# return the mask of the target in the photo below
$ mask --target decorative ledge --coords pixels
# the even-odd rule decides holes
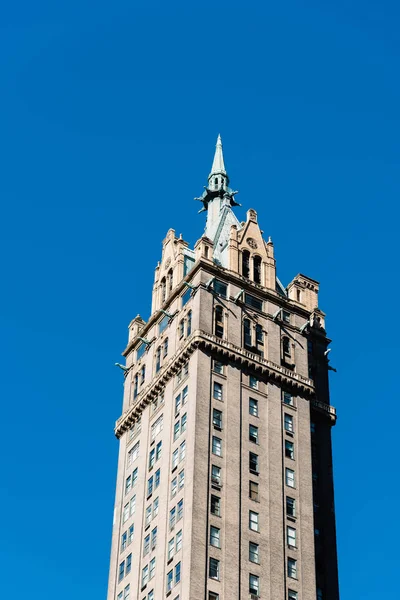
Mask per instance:
[[[290,387],[297,394],[301,394],[309,397],[315,394],[313,381],[291,370],[267,360],[252,352],[201,330],[196,330],[188,337],[183,345],[160,371],[150,384],[143,389],[129,408],[116,422],[115,431],[116,438],[120,438],[126,430],[130,428],[133,423],[145,408],[160,392],[168,381],[176,374],[197,348],[201,348],[207,351],[216,353],[241,367],[245,367],[265,377],[269,380]],[[328,406],[320,402],[321,405]]]
[[[314,399],[311,402],[311,404],[312,408],[318,410],[316,411],[324,413],[327,416],[329,416],[332,422],[332,425],[335,425],[337,418],[336,409],[331,405],[325,403],[321,401]]]

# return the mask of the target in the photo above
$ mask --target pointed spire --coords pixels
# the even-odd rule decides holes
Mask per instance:
[[[223,153],[222,142],[220,134],[219,133],[217,140],[215,153],[211,171],[209,176],[209,180],[213,175],[221,174],[227,176],[224,163]]]

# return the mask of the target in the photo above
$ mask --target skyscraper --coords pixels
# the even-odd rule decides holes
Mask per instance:
[[[170,228],[163,242],[161,260],[155,269],[151,314],[146,323],[139,315],[129,324],[129,342],[123,353],[126,358],[123,410],[114,430],[120,443],[108,594],[108,600],[339,600],[331,443],[331,428],[336,422],[336,410],[330,405],[328,379],[329,362],[324,313],[318,307],[318,282],[299,273],[285,288],[277,277],[273,242],[264,240],[255,209],[248,210],[246,222],[240,223],[234,213],[236,192],[230,188],[219,136],[211,171],[200,201],[207,218],[205,230],[193,249]]]

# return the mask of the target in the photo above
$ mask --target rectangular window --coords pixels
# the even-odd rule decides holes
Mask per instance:
[[[149,454],[149,470],[151,470],[155,462],[155,449],[152,449]]]
[[[259,577],[255,575],[251,574],[249,574],[249,593],[254,595],[259,596],[259,588],[260,590],[259,583]]]
[[[292,527],[288,526],[287,527],[287,542],[288,546],[296,547],[296,529]]]
[[[209,592],[208,599],[209,600],[219,600],[219,594],[213,592]]]
[[[128,503],[124,506],[123,511],[122,523],[125,523],[129,517],[129,503]]]
[[[249,468],[250,472],[255,473],[253,474],[258,474],[259,470],[258,469],[258,455],[254,453],[250,452],[249,453]]]
[[[219,382],[214,382],[213,389],[213,397],[214,399],[222,401],[223,397],[223,388],[222,384],[218,383]]]
[[[213,425],[216,429],[221,430],[222,428],[222,411],[219,410],[214,408],[213,411]]]
[[[282,310],[282,318],[283,322],[288,323],[290,323],[291,319],[291,316],[289,312],[284,310]]]
[[[188,386],[185,386],[182,391],[182,407],[187,403],[188,397]]]
[[[177,521],[179,521],[183,516],[183,499],[179,501],[177,505]]]
[[[286,497],[286,510],[287,516],[295,517],[296,515],[296,500],[290,497]]]
[[[259,531],[259,514],[253,511],[249,511],[249,528],[254,531]]]
[[[150,535],[148,535],[144,538],[143,549],[143,556],[146,556],[150,551]]]
[[[161,455],[162,445],[162,441],[159,441],[156,447],[156,461],[158,461]]]
[[[176,509],[175,507],[170,510],[169,519],[169,525],[171,530],[174,528],[176,519]]]
[[[168,554],[167,556],[169,561],[172,557],[173,557],[175,548],[175,538],[171,538],[171,539],[168,544]]]
[[[155,474],[155,490],[160,484],[160,469],[158,469]]]
[[[132,553],[131,553],[127,556],[126,561],[126,574],[127,574],[131,571],[132,563]]]
[[[173,570],[172,570],[167,573],[167,582],[166,587],[168,593],[171,589],[172,591],[173,583]]]
[[[222,440],[219,438],[215,436],[213,436],[212,439],[212,453],[218,456],[222,456]]]
[[[291,442],[287,440],[285,440],[285,455],[286,457],[294,460],[294,444]]]
[[[125,561],[122,561],[119,566],[119,572],[118,579],[119,583],[124,577],[125,571]]]
[[[150,569],[149,570],[149,580],[153,578],[154,577],[156,561],[156,560],[155,556],[150,562],[149,565]]]
[[[159,416],[156,421],[152,424],[151,429],[151,441],[153,441],[158,434],[163,430],[163,415]]]
[[[296,591],[290,590],[288,590],[288,600],[296,600],[298,599],[298,595]]]
[[[154,500],[153,505],[153,518],[157,516],[158,512],[159,503],[159,499],[158,497]]]
[[[288,468],[286,468],[285,471],[285,475],[286,485],[293,488],[295,487],[295,475],[294,471]]]
[[[223,298],[227,298],[227,285],[222,282],[218,280],[214,279],[213,284],[213,288],[214,292]]]
[[[179,337],[180,339],[183,338],[184,334],[184,329],[185,323],[184,319],[182,319],[179,324]]]
[[[159,336],[165,330],[169,323],[169,318],[166,314],[161,320],[158,325],[159,329]]]
[[[284,426],[286,431],[293,433],[293,417],[290,415],[285,413],[284,418]]]
[[[209,562],[209,577],[213,579],[219,580],[219,562],[217,559],[210,557]]]
[[[133,472],[132,473],[132,485],[133,487],[136,483],[138,478],[138,468],[135,468]]]
[[[188,288],[186,292],[182,295],[182,309],[190,299],[191,295],[193,290],[190,288]]]
[[[129,600],[130,596],[130,584],[129,584],[125,587],[124,591],[123,600]]]
[[[210,545],[215,547],[220,548],[220,529],[214,526],[210,526]]]
[[[223,374],[223,365],[221,362],[213,360],[213,368],[214,372],[221,374]]]
[[[258,379],[254,376],[249,376],[249,386],[254,389],[258,389]]]
[[[283,392],[283,402],[288,405],[291,406],[295,405],[294,404],[293,397],[290,393],[286,392]]]
[[[151,523],[152,513],[152,509],[151,505],[147,507],[145,515],[145,526],[149,525],[150,521]]]
[[[212,483],[217,485],[221,485],[221,469],[215,465],[212,465]]]
[[[258,310],[262,311],[263,307],[263,301],[258,298],[254,296],[247,293],[245,293],[245,304],[254,308]]]
[[[259,563],[259,545],[255,543],[251,542],[249,542],[249,560],[254,563]]]
[[[178,394],[175,399],[175,413],[177,414],[179,412],[181,404],[181,394]]]
[[[257,444],[258,444],[258,427],[255,426],[250,424],[249,427],[249,441],[253,442]]]
[[[150,496],[152,494],[153,490],[153,476],[152,476],[148,479],[147,486],[147,496]]]
[[[131,516],[135,513],[136,501],[136,495],[133,495],[131,499],[129,505],[129,516]]]
[[[172,469],[173,469],[178,465],[179,457],[179,450],[180,449],[176,448],[173,453],[172,456]]]
[[[185,458],[186,447],[186,443],[185,441],[181,443],[180,446],[179,458],[180,462]]]
[[[254,482],[250,480],[249,483],[249,496],[252,500],[259,501],[259,486],[257,482]]]
[[[250,398],[249,399],[249,414],[251,414],[253,416],[258,417],[258,402],[256,399]]]
[[[175,477],[171,482],[171,498],[175,497],[175,496],[177,492],[177,477]]]
[[[288,558],[287,567],[288,577],[297,579],[297,562],[296,560],[292,558]]]
[[[127,545],[127,533],[126,531],[122,534],[121,539],[121,551],[122,553],[125,549]]]
[[[132,463],[138,458],[139,452],[139,447],[140,443],[138,441],[128,452],[127,463],[127,467],[131,466]]]
[[[128,545],[132,543],[133,539],[134,531],[134,526],[133,524],[129,527],[128,532]]]
[[[165,358],[168,354],[168,339],[167,337],[164,341],[163,346],[163,358]]]
[[[244,345],[251,348],[252,346],[251,325],[251,323],[249,319],[244,319],[243,324]]]
[[[130,474],[126,479],[125,484],[125,494],[129,493],[129,492],[132,487],[132,478]]]
[[[216,515],[217,516],[221,516],[220,513],[220,498],[214,495],[211,495],[211,507],[210,509],[212,514]]]
[[[179,473],[178,478],[178,484],[179,490],[183,488],[184,484],[184,469]]]
[[[136,354],[136,358],[138,362],[140,359],[144,354],[146,350],[148,344],[142,343],[138,346]]]
[[[181,433],[183,433],[186,429],[187,419],[187,415],[186,413],[182,416],[181,421]]]
[[[179,583],[181,578],[181,564],[180,562],[176,564],[175,569],[175,584]]]
[[[181,530],[177,533],[176,538],[176,552],[178,552],[181,550],[182,544],[182,530]]]
[[[140,385],[143,385],[145,381],[145,378],[146,368],[144,364],[141,368],[140,373]]]

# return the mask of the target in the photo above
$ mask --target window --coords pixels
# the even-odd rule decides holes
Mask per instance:
[[[296,500],[290,497],[286,497],[286,510],[287,516],[294,517],[296,516]]]
[[[249,386],[254,389],[258,389],[258,379],[255,377],[250,375],[249,378]]]
[[[287,565],[287,567],[288,577],[297,579],[297,562],[296,560],[292,558],[288,558]]]
[[[152,515],[152,507],[151,505],[147,507],[145,515],[145,526],[147,527],[151,521]]]
[[[258,444],[258,427],[255,426],[250,424],[249,427],[249,441],[253,442],[257,444]]]
[[[175,497],[178,487],[177,489],[178,481],[176,476],[171,482],[171,498]]]
[[[140,375],[141,379],[140,381],[140,385],[143,385],[145,381],[145,376],[146,368],[144,364],[141,368]]]
[[[221,516],[220,513],[220,498],[214,495],[211,495],[211,513],[217,516]]]
[[[179,583],[181,578],[181,564],[179,561],[175,567],[175,584]]]
[[[249,528],[254,531],[259,531],[259,514],[253,511],[249,511]]]
[[[129,503],[127,503],[124,507],[123,512],[122,523],[125,523],[129,516]]]
[[[169,323],[169,318],[166,314],[161,320],[159,323],[159,336],[165,330]]]
[[[244,319],[243,323],[243,327],[244,345],[247,347],[252,347],[251,325],[251,323],[249,319]]]
[[[175,413],[177,414],[179,412],[181,404],[181,394],[178,394],[175,399]]]
[[[151,590],[148,595],[147,598],[147,600],[154,600],[154,592],[155,591]]]
[[[214,465],[212,465],[212,474],[211,479],[212,477],[212,483],[217,485],[221,485],[221,469],[218,467]]]
[[[134,378],[134,384],[133,399],[135,399],[137,397],[138,393],[138,374],[136,374]]]
[[[129,431],[129,441],[133,439],[134,437],[140,433],[141,429],[141,417],[139,416],[132,426]]]
[[[168,339],[167,337],[164,341],[163,346],[163,358],[165,358],[168,354]]]
[[[168,273],[168,291],[170,294],[173,288],[173,271],[171,268]]]
[[[219,600],[219,594],[213,592],[209,592],[208,599],[209,600]]]
[[[127,545],[127,533],[126,531],[122,534],[121,539],[121,552],[125,550]]]
[[[181,550],[182,544],[182,530],[181,530],[177,533],[176,538],[176,552],[178,552]]]
[[[133,524],[129,527],[128,532],[128,545],[132,543],[133,539],[134,530],[134,526]]]
[[[251,574],[249,574],[249,593],[253,594],[257,596],[259,595],[259,577],[255,575]]]
[[[213,368],[214,372],[221,374],[223,374],[223,365],[221,362],[213,360]]]
[[[132,487],[132,476],[130,475],[126,478],[125,485],[125,494],[129,493],[129,492]]]
[[[173,453],[172,456],[172,469],[174,469],[177,467],[179,460],[179,450],[180,449],[176,448]]]
[[[217,337],[222,338],[223,338],[224,334],[223,314],[223,310],[221,306],[217,306],[215,309],[215,313],[214,314],[215,318],[214,325],[214,333]]]
[[[284,427],[286,431],[293,433],[293,417],[290,415],[285,413],[284,418]]]
[[[294,405],[293,398],[291,394],[287,392],[283,392],[283,400],[285,404],[292,406]]]
[[[173,570],[172,570],[167,573],[167,582],[166,589],[167,587],[167,592],[171,590],[173,586]]]
[[[245,250],[243,250],[242,255],[242,273],[243,277],[248,278],[250,277],[250,265],[249,267],[250,259],[250,255],[249,251]]]
[[[250,452],[249,453],[249,468],[250,472],[257,474],[258,474],[258,455],[254,453]]]
[[[153,519],[156,515],[157,517],[159,504],[159,499],[158,497],[154,500],[153,505]]]
[[[251,542],[249,542],[249,559],[250,561],[258,564],[259,562],[259,545],[255,543]]]
[[[285,455],[286,457],[291,459],[294,460],[294,444],[291,442],[287,440],[285,440]]]
[[[175,549],[175,538],[171,538],[171,539],[168,544],[168,556],[167,554],[168,561],[173,557]]]
[[[159,347],[156,352],[156,365],[155,367],[156,373],[160,370],[161,366],[161,347]]]
[[[149,566],[150,566],[149,573],[149,580],[153,578],[155,571],[156,558],[155,557],[150,561]]]
[[[250,398],[249,399],[249,414],[258,417],[258,402],[256,399]]]
[[[214,292],[223,298],[227,298],[227,285],[222,282],[218,280],[214,279],[213,284],[213,288]]]
[[[138,362],[140,359],[144,354],[146,350],[148,344],[142,343],[138,346],[136,354],[136,358]]]
[[[288,600],[297,600],[298,598],[298,593],[292,590],[288,590]]]
[[[130,596],[130,584],[129,584],[125,587],[124,591],[123,600],[129,600]]]
[[[184,441],[183,441],[180,446],[179,451],[179,461],[181,462],[185,457],[186,446],[186,442]]]
[[[245,304],[254,308],[258,310],[262,311],[263,307],[263,303],[262,300],[258,299],[258,298],[247,293],[245,293]]]
[[[133,495],[129,503],[129,516],[131,516],[135,513],[136,499],[136,495]]]
[[[264,334],[262,326],[260,324],[256,324],[256,330],[255,328],[256,334],[256,344],[258,349],[261,350],[259,347],[264,345]]]
[[[148,480],[147,489],[147,495],[148,497],[152,494],[153,490],[153,482],[154,480],[152,475]]]
[[[310,431],[312,434],[315,433],[316,429],[316,426],[314,422],[310,422]]]
[[[218,456],[222,456],[222,440],[219,438],[215,436],[213,436],[212,439],[212,453]]]
[[[139,442],[137,442],[128,452],[127,463],[127,467],[128,467],[138,458],[139,452]]]
[[[163,415],[162,415],[152,424],[151,429],[151,441],[153,441],[158,434],[163,430]]]
[[[161,281],[161,303],[164,303],[166,298],[166,278],[164,277]]]
[[[192,311],[189,311],[187,317],[187,336],[190,336],[192,328]]]
[[[214,408],[213,411],[213,425],[216,429],[221,430],[222,428],[222,411],[219,410]]]
[[[155,462],[155,449],[152,449],[149,454],[149,470],[151,470]]]
[[[156,461],[158,461],[160,459],[162,447],[162,441],[159,441],[156,447]]]
[[[214,526],[210,526],[210,545],[215,547],[220,548],[220,529]]]
[[[289,356],[290,356],[290,341],[288,337],[283,337],[282,342],[282,347],[284,355]]]
[[[223,388],[222,384],[218,383],[219,382],[214,382],[213,389],[213,398],[217,400],[221,400],[222,402],[223,394]]]
[[[183,516],[183,507],[184,503],[182,498],[178,503],[177,506],[177,521],[179,521]]]
[[[185,405],[188,399],[188,386],[185,386],[182,391],[182,408]],[[187,375],[187,373],[184,374]]]
[[[182,300],[182,309],[190,299],[191,298],[192,290],[191,288],[188,288],[186,292],[181,296]]]
[[[217,559],[210,557],[209,562],[209,577],[213,579],[219,580],[219,562]]]
[[[323,600],[323,593],[321,588],[317,588],[317,600]]]
[[[124,577],[125,571],[125,561],[122,561],[119,566],[119,572],[118,579],[119,583]]]
[[[131,571],[132,563],[132,553],[131,553],[127,556],[126,561],[126,568],[125,573],[127,574]]]
[[[180,339],[184,337],[184,319],[182,319],[179,324],[179,337]]]
[[[259,486],[257,482],[254,482],[250,480],[249,483],[249,495],[250,499],[257,501],[259,500]]]
[[[169,525],[171,530],[174,528],[176,519],[176,509],[175,507],[170,510],[169,521]]]
[[[254,256],[253,261],[253,279],[255,283],[261,284],[261,257],[258,256]]]
[[[282,318],[283,322],[288,323],[292,322],[291,321],[291,316],[289,312],[284,310],[282,310]]]
[[[288,526],[287,527],[287,542],[288,546],[296,547],[296,529],[292,527]]]
[[[286,485],[293,488],[295,487],[295,475],[294,471],[288,468],[286,468],[285,471],[285,475]]]
[[[184,469],[179,473],[178,478],[178,482],[179,490],[183,488],[184,484]]]

